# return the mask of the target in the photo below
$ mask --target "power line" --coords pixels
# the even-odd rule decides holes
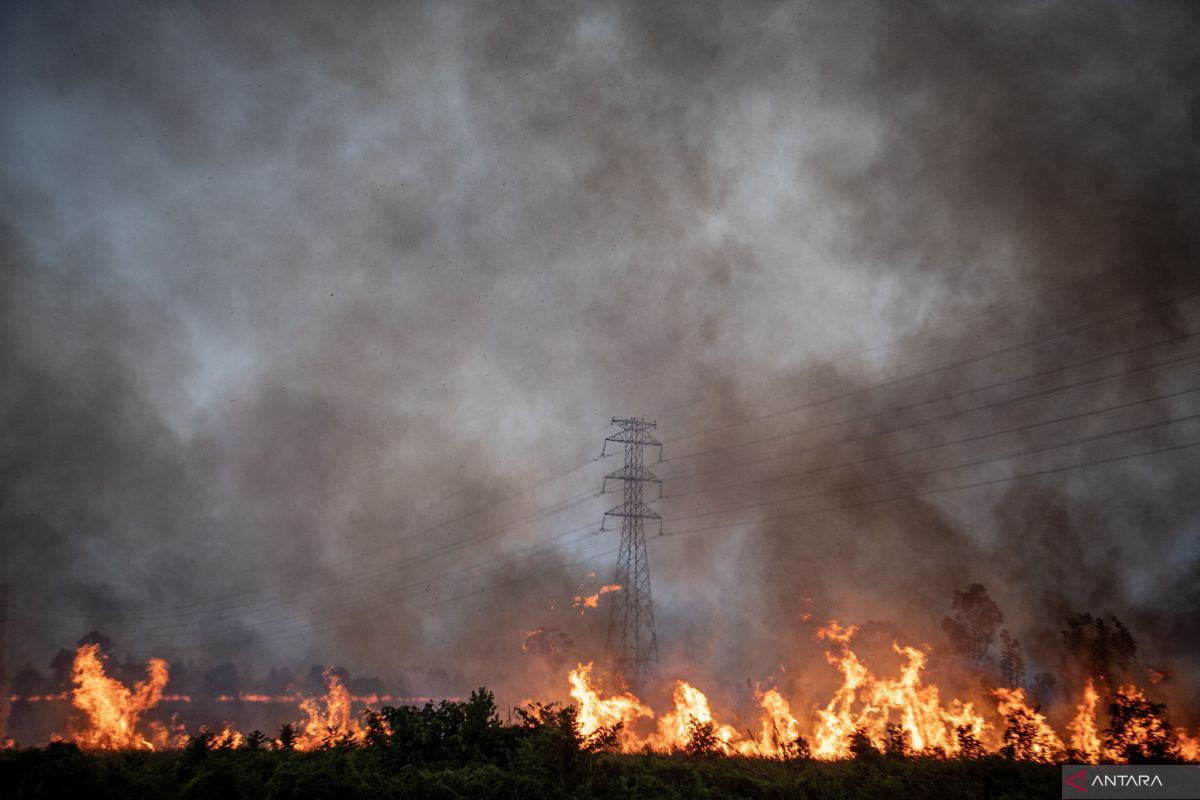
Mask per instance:
[[[713,531],[759,524],[766,522],[794,519],[842,510],[861,508],[967,489],[978,488],[1084,468],[1118,462],[1141,457],[1185,450],[1200,445],[1200,441],[1181,444],[1069,465],[947,487],[943,487],[865,502],[844,504],[836,506],[740,522],[664,532],[660,538]]]
[[[154,614],[138,618],[157,619],[169,618],[172,612],[178,612],[189,608],[193,608],[215,602],[227,601],[234,597],[244,596],[256,594],[262,591],[268,591],[268,587],[260,587],[238,594],[231,595],[227,594],[222,596],[203,601],[186,606],[180,606],[169,609],[165,609]],[[507,498],[504,500],[475,510],[452,520],[448,520],[431,527],[402,538],[405,540],[411,539],[423,534],[427,534],[458,521],[463,520],[487,510],[498,506],[510,501],[513,498]],[[1115,319],[1126,318],[1133,316],[1139,313],[1143,313],[1146,309],[1140,309],[1103,320],[1096,321],[1069,331],[1062,331],[1044,340],[1062,337],[1078,330],[1091,327],[1111,321]],[[568,472],[558,475],[552,476],[529,486],[522,490],[523,493],[535,489],[559,479],[568,474],[572,473],[588,466],[594,462],[590,461],[576,467]],[[351,562],[359,558],[369,557],[380,553],[395,546],[398,542],[392,542],[385,546],[376,550],[364,553],[352,555],[335,563],[334,566]],[[435,556],[449,549],[453,549],[451,545],[444,545],[430,553],[417,554],[411,558],[415,559],[421,559]],[[1181,302],[1195,295],[1190,295],[1174,300],[1168,300],[1150,307],[1151,308],[1160,306],[1175,302]],[[958,363],[970,363],[995,354],[994,352],[989,354],[982,354]],[[345,579],[340,582],[358,581],[362,580],[364,576],[360,575]],[[472,536],[463,542],[468,543],[479,539],[482,535]],[[269,600],[258,603],[266,602],[270,605],[275,605],[280,604],[278,600]],[[1022,345],[1013,345],[1008,349],[1015,349],[1024,346],[1029,346],[1029,341]],[[732,446],[733,447],[750,446],[754,442],[747,442]],[[940,370],[949,369],[953,365],[944,365],[936,369]],[[983,407],[978,407],[974,409],[968,409],[962,412],[955,413],[967,413],[973,410],[977,410]],[[312,570],[307,574],[318,574],[322,570]],[[676,479],[681,479],[685,477],[694,477],[694,474],[685,476],[676,476]],[[925,420],[916,424],[927,424],[934,420]],[[211,613],[220,609],[209,609],[203,613]],[[903,429],[900,428],[877,435],[882,435]],[[838,423],[830,423],[833,424],[845,424],[850,420],[844,420]],[[541,514],[547,510],[535,512],[534,516]],[[885,386],[897,381],[891,381],[880,385]],[[685,457],[691,457],[700,453],[687,454]],[[881,413],[888,413],[898,409],[891,409],[886,412],[878,412]],[[585,495],[580,498],[585,500],[589,495]],[[824,402],[831,402],[836,398],[832,398]],[[241,608],[243,606],[235,606],[231,609]],[[867,390],[861,390],[852,394],[856,394]],[[768,437],[768,440],[781,437]],[[907,380],[908,378],[897,379],[900,380]],[[785,436],[794,434],[782,434]],[[1162,343],[1156,343],[1156,346]],[[1176,337],[1179,338],[1187,338],[1185,337]],[[967,390],[970,391],[978,391],[976,390]],[[928,402],[936,402],[934,401],[925,401]],[[1195,334],[1187,334],[1190,336]],[[910,378],[915,376],[909,376]]]
[[[691,433],[664,442],[670,444],[756,422],[813,407],[847,399],[879,389],[927,377],[1037,345],[1064,338],[1118,321],[1135,317],[1154,310],[1200,297],[1200,291],[1171,298],[1111,316],[1081,324],[1043,336],[1034,338],[961,359],[942,365],[822,399],[807,402],[770,413],[748,417],[708,429]],[[686,458],[695,454],[684,454],[678,458]]]
[[[384,565],[374,572],[362,573],[315,584],[317,588],[333,588],[340,585],[357,584],[371,578],[394,573],[396,568],[439,556],[454,549],[488,538],[516,530],[530,522],[571,508],[599,496],[594,492],[587,492],[530,515],[503,529],[495,529],[451,542],[440,546]],[[194,608],[182,612],[177,608],[141,615],[128,615],[124,618],[154,622],[163,620],[184,619],[219,613],[285,604],[292,597],[310,592],[315,587],[310,583],[297,585],[291,593],[272,598],[211,608]],[[269,591],[269,587],[257,587],[252,594]],[[239,595],[227,595],[222,599],[229,600]],[[88,616],[85,614],[75,614],[71,617]],[[248,590],[241,595],[251,594]]]
[[[893,347],[903,342],[927,336],[952,327],[969,323],[977,319],[995,314],[1007,309],[1028,304],[1029,301],[1043,298],[1047,292],[1040,290],[997,305],[992,305],[978,312],[954,319],[885,341],[845,353],[842,358],[857,358],[888,347]],[[704,404],[713,401],[708,398],[701,398],[664,409],[659,416],[666,416],[678,411]],[[1063,282],[1069,284],[1057,291],[1071,291],[1077,294],[1079,290],[1077,282]],[[766,378],[751,385],[758,386],[770,383],[777,378]],[[1111,303],[1102,307],[1109,308],[1118,305],[1127,298],[1123,294],[1119,303]],[[933,356],[928,356],[909,363],[918,363],[929,359]],[[1094,284],[1088,283],[1089,288]]]
[[[1200,355],[1200,350],[1196,352],[1125,370],[1094,378],[1087,379],[1070,384],[1016,397],[981,405],[897,427],[873,434],[833,443],[813,447],[798,451],[794,451],[788,455],[793,456],[809,451],[843,446],[847,444],[894,433],[912,428],[926,425],[949,418],[984,409],[997,407],[1011,403],[1090,385],[1100,382],[1126,376],[1150,369],[1166,366],[1170,366],[1180,362],[1185,361]],[[1075,364],[1067,367],[1044,371],[1033,376],[1028,376],[958,393],[951,397],[997,387],[1043,375],[1081,365]],[[1128,354],[1137,351],[1188,338],[1194,334],[1183,336],[1141,347],[1103,356],[1098,359],[1091,359],[1079,363],[1087,363]],[[454,547],[461,546],[482,538],[482,535],[478,535],[443,547]],[[904,408],[894,408],[878,414],[866,416],[878,416],[884,413],[893,413]],[[780,435],[772,438],[780,438],[794,435],[807,431],[800,431]],[[342,582],[361,580],[362,576],[355,576]],[[908,407],[911,407],[937,401],[924,401]],[[670,495],[671,499],[683,495]],[[844,419],[843,423],[853,421]],[[685,477],[695,477],[695,475],[682,476]],[[980,437],[969,437],[972,439]],[[760,483],[760,480],[753,483]],[[985,434],[989,436],[995,434]],[[415,556],[419,558],[424,556]]]
[[[876,500],[844,503],[829,507],[785,514],[766,518],[664,532],[661,538],[756,525],[766,522],[800,518],[839,511],[868,507],[922,497],[1006,483],[1149,456],[1180,451],[1200,446],[1200,441],[1195,441],[1040,470],[946,487],[940,487]],[[512,579],[503,583],[486,586],[414,608],[393,608],[382,612],[371,619],[376,620],[413,612],[476,596],[498,589],[537,579],[527,576]],[[256,635],[256,641],[266,641],[278,638],[289,638],[308,634],[331,620],[326,619],[317,621],[294,630],[284,629]],[[618,551],[614,549],[573,561],[566,565],[576,565],[611,555]],[[209,644],[221,641],[217,639],[208,639],[198,643]],[[398,599],[416,596],[423,592],[415,592]],[[1056,448],[1070,446],[1072,441],[1055,446]]]
[[[291,577],[295,579],[319,575],[326,569],[350,563],[360,559],[373,558],[404,543],[430,534],[506,504],[525,494],[560,480],[594,464],[600,458],[592,458],[567,471],[553,475],[518,490],[515,494],[498,501],[399,537],[374,549],[355,553],[317,569],[309,569]],[[249,596],[266,590],[262,587],[257,587],[232,594],[223,594],[162,610],[166,612],[184,611],[211,603],[225,601],[233,597]],[[577,497],[584,498],[590,497],[591,493],[583,493]],[[454,497],[454,493],[445,497]]]
[[[194,619],[198,625],[208,616],[221,615],[227,612],[244,611],[286,605],[297,596],[312,593],[314,588],[323,589],[346,584],[361,585],[365,580],[392,572],[395,567],[429,559],[480,540],[516,529],[528,521],[569,508],[594,497],[592,493],[586,493],[530,515],[507,529],[489,531],[445,544],[431,551],[420,553],[385,566],[377,572],[354,575],[320,584],[316,587],[309,585],[297,586],[293,592],[251,603],[237,603],[215,608],[201,609],[188,613],[173,611],[140,615],[126,618],[144,620],[151,623],[179,619]],[[1173,364],[1176,359],[1168,359],[1158,363],[1104,376],[1049,390],[972,408],[865,436],[791,452],[792,456],[809,451],[838,447],[857,441],[890,434],[984,408],[1031,398],[1049,392],[1078,387],[1103,379],[1110,379],[1149,368]],[[777,477],[734,485],[760,484],[779,480],[786,476]],[[952,441],[936,446],[946,446],[957,443]],[[70,617],[86,617],[86,614],[77,614]],[[725,485],[714,489],[732,488]],[[685,495],[670,495],[672,499]],[[998,432],[981,436],[999,435]],[[982,438],[977,436],[967,440]]]
[[[761,519],[664,532],[662,538],[755,525],[765,522],[799,518],[821,514],[867,507],[933,495],[989,486],[1060,473],[1171,452],[1176,452],[1200,446],[1200,441],[1197,441],[1055,467],[947,487],[942,487],[876,500],[844,503],[831,507],[809,510]],[[532,576],[524,576],[463,593],[418,607],[393,608],[380,613],[379,618],[388,618],[476,596],[501,588],[540,579]],[[283,632],[292,636],[305,635],[329,621],[319,620],[302,628]],[[570,562],[565,565],[577,565],[611,555],[618,550],[610,550]],[[271,633],[260,636],[258,640],[269,640],[275,637]],[[1068,442],[1057,447],[1070,446]]]
[[[432,578],[425,582],[425,586],[411,596],[422,595],[431,584],[496,564],[506,563],[517,557],[523,557],[538,550],[592,538],[598,531],[593,529],[595,523],[589,523],[562,532],[546,540],[491,557],[475,563]],[[187,628],[217,626],[230,622],[226,616],[197,623],[160,624],[156,622],[148,626],[122,627],[126,633],[151,634],[163,631]],[[352,601],[359,603],[386,598],[397,599],[390,588],[364,595],[352,596],[338,595],[334,602]],[[306,612],[243,624],[249,627],[271,625],[294,620],[311,618]],[[228,613],[233,614],[250,610],[244,607],[235,606],[222,610],[222,614]],[[584,530],[588,532],[581,536],[570,536]],[[418,585],[422,581],[414,581],[407,585]],[[326,609],[336,609],[331,605],[325,605]],[[57,630],[75,630],[61,627]]]
[[[872,486],[924,477],[951,470],[971,468],[985,464],[1096,441],[1115,436],[1138,432],[1189,420],[1200,418],[1200,412],[1157,422],[1145,424],[1074,439],[1061,443],[1024,449],[986,458],[886,478],[881,480],[850,484],[834,488],[799,494],[771,501],[761,501],[751,505],[720,508],[684,516],[673,517],[673,522],[698,518],[735,511],[783,504],[810,497],[856,490]]]
[[[844,440],[843,444],[897,432],[977,411],[998,407],[1101,383],[1134,374],[1189,361],[1200,356],[1200,350],[1196,350],[1155,362],[1026,394],[961,409],[852,439]],[[677,461],[775,441],[838,425],[861,421],[985,390],[1023,381],[1072,368],[1081,364],[1073,364],[1030,376],[1024,376],[977,389],[966,390],[943,397],[877,412],[857,418],[819,425],[804,429],[777,434],[739,443],[686,454],[672,460]],[[678,476],[667,476],[666,480],[676,480],[686,477],[694,477],[729,468],[724,466],[718,469]],[[791,456],[826,446],[820,445],[797,451],[791,451]],[[1111,354],[1098,360],[1116,357]],[[1162,342],[1147,347],[1161,346]],[[1197,334],[1188,334],[1185,339]]]
[[[1200,391],[1200,386],[1138,400],[1109,406],[1099,409],[1067,415],[1044,421],[1026,424],[952,440],[898,450],[892,452],[786,474],[695,490],[688,492],[674,493],[663,498],[672,500],[696,494],[719,492],[726,489],[762,485],[787,479],[803,477],[845,467],[852,467],[889,459],[1014,433],[1025,432],[1042,427],[1085,418],[1099,414],[1134,407],[1148,403],[1182,396]],[[840,447],[845,443],[836,443],[830,447]]]

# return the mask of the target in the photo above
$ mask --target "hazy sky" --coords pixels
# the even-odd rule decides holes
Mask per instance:
[[[582,3],[7,3],[0,13],[0,577],[11,585],[9,662],[41,664],[92,627],[109,632],[124,653],[263,663],[337,662],[387,676],[404,664],[458,664],[499,682],[527,672],[521,631],[553,624],[575,639],[578,657],[596,657],[604,609],[580,619],[569,599],[612,574],[616,534],[588,535],[615,498],[590,498],[613,460],[594,462],[611,416],[654,417],[664,442],[668,532],[785,516],[651,543],[664,659],[735,668],[734,679],[769,674],[810,632],[797,621],[806,601],[823,617],[895,620],[914,636],[935,636],[953,588],[982,580],[1027,642],[1051,646],[1066,613],[1117,613],[1155,658],[1194,670],[1200,660],[1197,448],[1009,481],[998,479],[1200,441],[1194,338],[1200,230],[1200,15],[1192,4]],[[1149,424],[1145,429],[951,473],[909,474]],[[985,440],[983,434],[1094,411],[1096,415]],[[894,452],[969,438],[973,442],[894,461]],[[938,421],[879,438],[868,435],[930,417]],[[930,495],[954,482],[991,485]],[[868,506],[892,492],[920,498]]]

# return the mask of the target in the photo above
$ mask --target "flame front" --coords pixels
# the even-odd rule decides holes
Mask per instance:
[[[1101,754],[1101,741],[1097,724],[1097,711],[1099,695],[1095,688],[1094,680],[1089,678],[1086,684],[1082,701],[1077,707],[1077,714],[1066,726],[1071,735],[1071,748],[1084,763],[1094,764],[1099,762]]]
[[[323,699],[305,698],[300,704],[300,709],[306,713],[306,719],[300,723],[295,748],[299,750],[312,750],[336,740],[359,741],[363,736],[364,732],[360,723],[352,715],[352,697],[341,679],[332,668],[327,668],[323,674],[329,690]]]
[[[967,702],[956,699],[944,703],[938,687],[922,682],[929,649],[891,644],[901,663],[894,677],[876,676],[852,647],[857,628],[832,622],[816,634],[829,645],[824,656],[841,678],[828,702],[814,706],[807,729],[779,689],[756,692],[759,720],[740,730],[718,719],[703,690],[683,679],[674,682],[671,708],[660,715],[629,690],[605,697],[595,685],[593,663],[579,664],[566,676],[580,736],[599,746],[615,746],[622,751],[690,752],[786,759],[808,757],[830,760],[852,757],[863,747],[937,757],[970,756],[996,750],[1014,759],[1050,763],[1066,757],[1094,763],[1142,759],[1153,753],[1176,753],[1186,761],[1200,761],[1200,735],[1171,727],[1138,687],[1127,683],[1111,693],[1113,725],[1100,732],[1101,678],[1088,678],[1072,719],[1066,725],[1069,749],[1036,706],[1031,707],[1022,688],[993,689],[1003,735]],[[71,736],[83,748],[107,750],[155,750],[182,746],[188,740],[181,726],[147,719],[148,713],[163,701],[189,702],[187,695],[164,695],[169,678],[167,661],[153,657],[146,665],[146,677],[129,687],[106,674],[104,657],[96,643],[80,646],[73,661],[71,703],[82,715]],[[365,728],[353,715],[353,705],[392,701],[386,696],[353,697],[333,667],[324,671],[328,691],[324,697],[240,694],[235,698],[247,702],[298,702],[303,718],[293,726],[295,749],[308,750],[365,740]],[[240,748],[246,739],[228,722],[220,732],[207,732],[209,747]],[[18,698],[27,701],[63,700],[63,694]]]
[[[1014,689],[1000,688],[993,692],[999,701],[999,712],[1010,721],[1010,727],[1021,732],[1021,738],[1008,746],[1017,748],[1013,754],[1016,758],[1045,763],[1049,763],[1057,759],[1064,750],[1063,743],[1047,722],[1039,710],[1028,708],[1023,688]]]
[[[761,723],[761,734],[757,749],[763,756],[785,758],[794,755],[794,750],[802,735],[798,720],[793,716],[788,702],[776,689],[771,689],[761,695],[760,706],[763,712]]]
[[[607,729],[616,729],[619,725],[618,740],[623,748],[632,749],[637,743],[633,729],[639,717],[654,717],[653,711],[642,703],[631,693],[601,699],[592,682],[592,663],[579,665],[569,672],[570,694],[577,704],[577,724],[581,735],[587,739]]]
[[[147,664],[147,678],[136,683],[132,690],[106,675],[99,645],[87,643],[78,649],[73,663],[72,678],[73,683],[72,704],[86,715],[87,725],[74,732],[74,739],[81,747],[110,750],[163,748],[172,744],[172,732],[160,724],[150,723],[145,734],[139,730],[139,720],[160,701],[169,677],[167,661],[153,657]]]
[[[818,637],[835,643],[840,653],[826,653],[827,660],[842,672],[843,682],[827,705],[818,711],[818,725],[814,733],[813,756],[828,759],[848,757],[851,753],[850,742],[854,734],[865,735],[878,750],[887,747],[890,725],[907,738],[907,744],[916,753],[960,754],[962,745],[959,730],[966,731],[977,740],[982,738],[989,726],[970,704],[954,699],[947,708],[942,705],[937,687],[922,684],[921,675],[927,656],[918,649],[893,643],[893,651],[905,658],[899,677],[893,680],[877,679],[849,646],[857,630],[855,626],[844,628],[833,622],[818,632]]]

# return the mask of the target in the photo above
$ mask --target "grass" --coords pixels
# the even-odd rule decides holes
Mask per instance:
[[[825,800],[912,798],[1013,800],[1057,796],[1059,768],[991,757],[975,760],[898,759],[880,758],[865,762],[770,761],[744,758],[594,753],[567,754],[548,740],[520,749],[508,763],[414,764],[397,762],[384,751],[358,747],[335,747],[319,751],[194,749],[157,753],[90,753],[63,742],[41,748],[0,752],[0,784],[9,798],[489,798],[714,798],[806,798]]]

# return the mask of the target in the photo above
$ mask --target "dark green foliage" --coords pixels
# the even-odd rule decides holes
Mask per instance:
[[[189,761],[183,752],[123,754],[84,753],[69,744],[56,743],[41,749],[0,751],[0,786],[6,799],[77,798],[255,798],[300,800],[322,798],[478,798],[526,800],[541,798],[709,798],[836,798],[850,800],[885,797],[1013,800],[1057,796],[1058,768],[986,757],[977,761],[934,760],[917,757],[900,760],[877,757],[869,762],[780,761],[734,757],[694,758],[686,756],[568,753],[572,735],[563,725],[573,715],[567,709],[557,708],[539,718],[513,725],[512,760],[508,765],[470,760],[456,765],[443,758],[436,766],[394,765],[379,748],[371,745],[303,752],[274,749],[208,749],[202,759]]]
[[[619,752],[619,739],[624,724],[619,722],[614,725],[600,728],[589,736],[584,738],[582,746],[586,751],[594,753],[605,752]]]
[[[786,761],[806,761],[812,758],[810,745],[805,737],[798,735],[793,740],[779,743],[780,748],[782,753],[781,758]]]
[[[289,724],[284,724],[280,729],[279,737],[276,741],[276,748],[280,750],[293,750],[297,738],[297,734],[293,725]]]
[[[892,758],[904,759],[912,754],[911,739],[909,732],[899,725],[894,723],[886,723],[885,730],[884,754]]]
[[[704,756],[714,756],[720,753],[719,743],[714,724],[712,721],[702,723],[694,718],[688,722],[689,737],[686,746],[686,751],[689,755],[697,757]]]
[[[518,711],[517,746],[512,761],[516,773],[552,790],[551,796],[566,795],[570,787],[581,781],[590,756],[584,748],[584,742],[576,726],[576,711],[574,707],[552,703],[547,705],[539,704]]]
[[[853,759],[857,761],[871,762],[879,759],[881,754],[864,728],[858,728],[851,734],[849,746]]]
[[[186,756],[194,759],[204,757],[209,750],[212,749],[216,734],[206,728],[201,728],[199,732],[189,738],[183,749]]]
[[[271,741],[261,730],[255,729],[246,736],[243,743],[243,747],[248,750],[257,750],[261,749]]]
[[[410,706],[384,708],[378,712],[367,712],[367,743],[370,748],[377,750],[393,765],[419,765],[460,764],[469,761],[507,763],[515,750],[516,730],[530,724],[527,717],[517,728],[502,725],[496,710],[493,693],[482,688],[472,693],[467,702],[426,703],[422,708]]]

